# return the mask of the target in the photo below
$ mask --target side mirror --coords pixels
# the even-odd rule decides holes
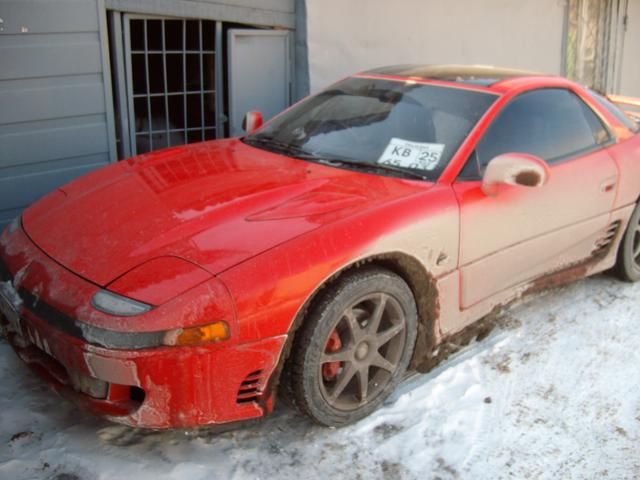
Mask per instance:
[[[550,173],[548,165],[541,159],[532,155],[517,153],[508,153],[506,154],[498,155],[489,162],[484,173],[481,186],[482,190],[486,195],[495,196],[498,192],[498,188],[500,184],[525,186],[528,187],[539,187],[544,185],[548,180]]]
[[[242,126],[243,130],[245,130],[249,135],[258,129],[263,125],[263,117],[260,111],[250,111],[245,114],[243,119]]]

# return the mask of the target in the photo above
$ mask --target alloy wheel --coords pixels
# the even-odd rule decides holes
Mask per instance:
[[[345,411],[354,410],[374,399],[382,392],[400,363],[405,346],[406,320],[402,309],[398,301],[386,293],[378,292],[361,298],[343,311],[328,339],[323,353],[320,358],[319,372],[320,390],[326,402],[336,409]]]

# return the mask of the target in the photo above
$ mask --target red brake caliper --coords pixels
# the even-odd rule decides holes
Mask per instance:
[[[335,379],[338,374],[342,362],[337,361],[333,362],[326,363],[322,365],[322,373],[325,380],[331,380]],[[325,349],[325,353],[331,353],[339,351],[342,347],[342,343],[338,334],[334,329],[326,344]]]

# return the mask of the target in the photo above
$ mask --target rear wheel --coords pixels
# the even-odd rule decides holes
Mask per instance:
[[[626,281],[635,282],[640,280],[640,205],[637,205],[630,219],[619,249],[617,261],[615,269],[619,277]]]
[[[327,426],[339,426],[348,424],[367,416],[385,400],[401,380],[413,353],[417,328],[417,312],[412,292],[401,278],[386,270],[371,268],[348,275],[324,292],[322,299],[311,312],[296,338],[289,364],[289,390],[297,407],[316,421]]]

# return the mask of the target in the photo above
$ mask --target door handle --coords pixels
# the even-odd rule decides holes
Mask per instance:
[[[600,185],[600,188],[601,192],[606,193],[613,191],[617,183],[615,179],[606,179],[608,180],[604,180]]]

